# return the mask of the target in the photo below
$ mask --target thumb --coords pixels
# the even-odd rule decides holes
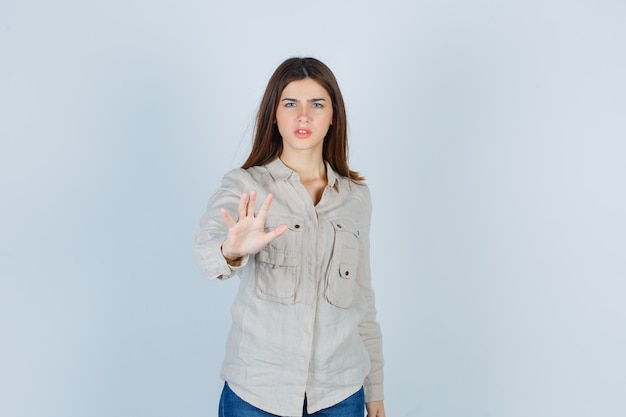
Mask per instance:
[[[274,238],[278,237],[284,233],[288,228],[287,224],[282,224],[273,229],[274,237]]]
[[[286,231],[288,227],[286,224],[283,224],[278,226],[272,230],[262,235],[262,239],[263,245],[264,246],[268,244],[280,236]]]

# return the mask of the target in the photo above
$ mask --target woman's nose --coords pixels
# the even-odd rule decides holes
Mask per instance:
[[[303,107],[298,116],[298,121],[307,121],[307,123],[310,119],[309,113],[307,108],[305,107]]]

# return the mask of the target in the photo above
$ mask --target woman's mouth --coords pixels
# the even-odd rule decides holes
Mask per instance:
[[[308,138],[310,135],[311,137],[312,132],[311,130],[304,128],[299,128],[294,131],[295,136],[299,138]]]

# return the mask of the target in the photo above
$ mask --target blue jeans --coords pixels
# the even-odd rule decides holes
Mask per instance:
[[[219,417],[280,417],[257,408],[246,402],[236,395],[230,388],[226,382],[221,395],[219,406]],[[363,417],[365,403],[363,387],[359,391],[341,402],[335,405],[309,415],[306,410],[306,398],[305,396],[302,417]]]

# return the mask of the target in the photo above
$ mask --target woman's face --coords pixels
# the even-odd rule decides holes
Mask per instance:
[[[276,122],[283,141],[283,153],[287,152],[312,151],[322,153],[323,147],[323,141],[329,128],[332,123],[333,111],[331,99],[327,91],[317,82],[309,78],[305,78],[288,84],[282,92],[276,112]]]

